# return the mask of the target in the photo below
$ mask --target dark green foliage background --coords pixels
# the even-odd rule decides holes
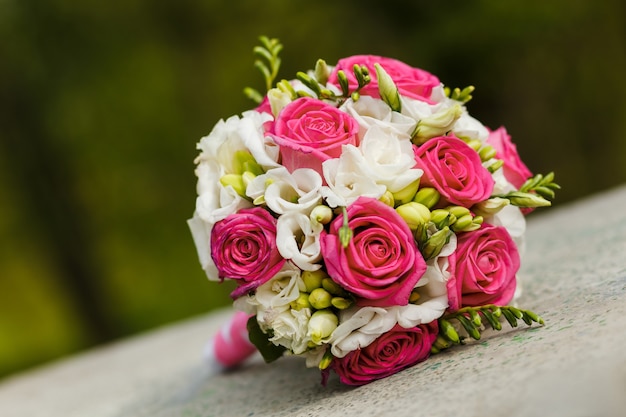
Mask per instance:
[[[261,34],[280,38],[285,46],[281,78],[293,78],[297,70],[311,69],[318,57],[332,64],[340,57],[361,53],[390,56],[431,71],[450,87],[477,86],[468,110],[489,127],[506,126],[531,170],[543,173],[554,170],[563,189],[557,197],[557,205],[626,182],[626,143],[623,132],[626,110],[626,8],[621,0],[589,1],[575,0],[383,1],[190,1],[2,0],[0,8],[0,376],[104,342],[227,305],[230,287],[209,283],[200,268],[185,221],[193,212],[195,197],[194,157],[196,141],[209,132],[216,121],[252,107],[240,91],[248,84],[262,89],[262,78],[252,66],[252,48]]]

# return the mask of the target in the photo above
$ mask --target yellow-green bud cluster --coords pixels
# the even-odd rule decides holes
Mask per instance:
[[[305,308],[311,308],[315,310],[322,310],[332,308],[342,310],[351,306],[353,302],[348,293],[331,279],[324,270],[318,270],[316,271],[303,271],[301,277],[304,283],[306,291],[300,293],[299,297],[291,303],[291,308],[298,310]]]
[[[264,173],[263,168],[259,165],[251,154],[247,151],[240,150],[234,153],[232,163],[232,172],[224,175],[220,178],[220,183],[225,187],[230,186],[242,197],[247,198],[246,193],[246,188],[255,177]]]

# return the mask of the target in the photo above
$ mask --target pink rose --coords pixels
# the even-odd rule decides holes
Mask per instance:
[[[300,98],[295,100],[282,109],[274,125],[273,131],[275,143],[279,144],[282,164],[291,172],[298,168],[312,168],[322,175],[322,162],[328,159],[337,158],[341,155],[343,145],[358,145],[357,135],[359,127],[355,119],[335,107],[317,99],[309,98]]]
[[[332,368],[339,376],[341,382],[350,385],[362,385],[391,375],[427,359],[430,353],[431,348],[438,334],[438,323],[436,320],[429,323],[406,329],[398,325],[380,336],[367,347],[350,352],[344,358],[335,358],[332,362]]]
[[[416,166],[424,171],[421,181],[422,185],[434,187],[448,203],[459,205],[469,208],[474,204],[488,199],[491,195],[495,183],[489,171],[483,167],[479,155],[462,140],[452,136],[432,138],[422,145],[415,148]]]
[[[518,154],[516,146],[511,140],[511,138],[504,127],[501,127],[490,133],[486,143],[492,146],[496,152],[496,158],[501,159],[504,163],[503,167],[505,179],[518,189],[524,184],[526,180],[532,177],[532,173],[523,162]]]
[[[380,64],[389,75],[395,83],[401,95],[411,98],[430,102],[430,98],[433,88],[440,85],[439,79],[435,76],[424,70],[412,67],[400,61],[390,58],[368,55],[359,55],[349,57],[339,60],[329,78],[329,83],[339,86],[337,75],[338,70],[343,70],[347,77],[351,91],[357,88],[358,84],[355,76],[353,70],[354,65],[365,66],[369,71],[371,82],[360,91],[361,94],[371,96],[376,98],[380,98],[376,71],[374,65],[376,63]]]
[[[276,221],[268,211],[259,207],[241,210],[216,223],[211,231],[211,255],[219,274],[220,279],[226,278],[236,280],[238,284],[238,288],[230,294],[233,299],[242,295],[264,283],[274,276],[282,267],[285,261],[277,250],[276,241]]]
[[[328,274],[336,282],[357,296],[359,305],[383,306],[407,305],[411,292],[426,270],[426,264],[417,247],[411,231],[404,220],[389,206],[373,198],[361,197],[347,208],[348,224],[353,233],[348,246],[344,248],[339,237],[339,231],[343,224],[343,216],[339,215],[331,224],[328,232],[323,231],[320,237],[321,251]]]
[[[449,258],[451,275],[446,284],[448,292],[449,306],[450,310],[454,311],[467,306],[478,306],[487,304],[504,305],[510,302],[513,297],[516,286],[516,274],[520,266],[520,257],[516,246],[508,232],[504,227],[490,225],[485,223],[476,231],[458,234],[457,249]]]

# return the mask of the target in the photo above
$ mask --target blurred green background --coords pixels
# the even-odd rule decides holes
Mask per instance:
[[[229,304],[229,288],[206,281],[185,222],[195,205],[194,157],[196,141],[209,132],[216,121],[253,107],[241,92],[244,86],[262,87],[262,76],[252,67],[252,48],[261,34],[280,38],[285,46],[280,78],[293,78],[296,71],[311,68],[319,57],[331,64],[344,56],[361,53],[390,56],[431,71],[450,87],[477,86],[469,111],[489,127],[506,126],[531,170],[544,173],[554,170],[563,189],[556,198],[559,204],[626,182],[626,143],[623,126],[626,119],[626,3],[620,0],[588,1],[565,0],[455,1],[256,1],[152,1],[0,0],[0,377],[84,349]]]

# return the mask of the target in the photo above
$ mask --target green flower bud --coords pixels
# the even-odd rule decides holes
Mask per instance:
[[[505,161],[497,159],[499,160],[492,160],[495,161],[488,166],[487,165],[487,170],[492,174],[502,167],[504,164],[504,162]]]
[[[444,334],[449,340],[455,343],[460,343],[460,338],[457,332],[454,327],[448,320],[442,319],[439,322],[440,328],[440,332]]]
[[[329,277],[326,277],[322,279],[322,288],[329,292],[331,294],[335,296],[346,296],[347,292],[339,285]]]
[[[278,115],[282,109],[288,105],[296,97],[296,93],[291,86],[288,81],[284,80],[285,82],[278,83],[278,88],[273,88],[268,91],[267,95],[270,105],[272,113],[274,117],[278,117]]]
[[[457,103],[448,108],[443,109],[428,117],[421,119],[417,124],[412,136],[412,142],[418,145],[425,143],[430,138],[444,135],[451,130],[453,125],[462,114],[463,110],[460,104]]]
[[[374,66],[376,71],[378,81],[379,93],[382,100],[387,104],[388,104],[393,111],[400,112],[401,110],[401,104],[399,92],[397,87],[392,79],[382,66],[375,62]]]
[[[352,301],[343,297],[332,297],[331,302],[332,306],[340,310],[343,310],[349,308],[353,303]]]
[[[328,278],[328,274],[324,271],[320,269],[315,271],[302,271],[301,277],[305,285],[306,289],[309,293],[318,288],[322,288],[322,282],[324,278]]]
[[[489,145],[486,145],[478,151],[480,157],[483,162],[495,157],[496,155],[496,151],[493,147]]]
[[[311,308],[311,305],[309,301],[309,294],[307,293],[302,293],[301,291],[298,298],[290,303],[290,307],[295,310],[300,310],[304,308]]]
[[[441,251],[444,245],[448,243],[452,233],[447,225],[446,226],[429,237],[421,250],[421,252],[425,260],[431,259],[437,256]]]
[[[220,178],[220,183],[225,187],[232,186],[235,191],[242,197],[246,198],[246,186],[242,177],[242,175],[234,174],[226,174]]]
[[[393,197],[395,201],[394,205],[395,204],[403,204],[412,201],[416,194],[421,180],[418,179],[397,192],[393,193]]]
[[[246,188],[256,177],[257,176],[253,173],[249,171],[245,171],[242,175],[242,180]]]
[[[263,168],[259,165],[251,154],[251,153],[245,150],[239,150],[234,153],[233,160],[233,170],[235,174],[242,174],[246,172],[250,172],[256,176],[264,173]]]
[[[414,202],[410,202],[399,206],[396,208],[396,212],[400,215],[407,224],[412,231],[415,232],[419,226],[425,224],[431,220],[431,213],[429,209],[422,204]]]
[[[317,345],[322,344],[326,339],[330,337],[338,325],[338,316],[328,309],[320,310],[312,314],[308,324],[308,335],[311,339],[311,341]]]
[[[450,206],[446,208],[454,217],[459,218],[464,216],[470,214],[470,210],[464,207],[460,206]]]
[[[431,212],[431,223],[432,221],[439,230],[453,223],[457,220],[452,213],[447,210],[443,209],[436,209]]]
[[[329,367],[332,362],[334,358],[330,350],[327,350],[324,354],[318,366],[320,370],[323,370]]]
[[[325,61],[319,58],[315,66],[314,74],[315,78],[319,84],[325,85],[327,82],[330,74],[330,70],[327,65]]]
[[[438,335],[432,347],[437,349],[437,352],[441,350],[444,350],[450,347],[450,342],[442,336]]]
[[[331,302],[332,296],[329,292],[322,288],[317,288],[310,292],[308,299],[310,304],[314,309],[319,310],[325,309],[331,306]]]
[[[329,223],[332,219],[333,214],[331,209],[327,206],[323,205],[319,205],[312,209],[310,214],[310,218],[313,224],[325,224]]]
[[[470,214],[466,214],[466,215],[459,217],[456,221],[451,227],[452,230],[456,232],[466,232],[479,229],[481,224],[475,225],[473,221],[473,216]]]
[[[429,187],[425,187],[419,189],[416,195],[414,196],[413,201],[422,204],[431,210],[439,201],[440,197],[440,193],[434,188]]]
[[[393,208],[395,205],[395,200],[393,194],[388,190],[379,198],[379,202],[380,201],[388,206]]]
[[[497,213],[505,207],[511,203],[508,199],[499,197],[493,197],[483,201],[474,205],[473,209],[475,213],[485,216],[493,215]]]
[[[478,152],[481,147],[482,145],[483,147],[483,143],[481,140],[477,139],[470,139],[466,141],[466,144],[476,151]]]
[[[516,206],[529,208],[536,207],[544,207],[551,206],[551,202],[536,194],[531,193],[519,192],[512,192],[503,197],[509,199],[510,203]]]

